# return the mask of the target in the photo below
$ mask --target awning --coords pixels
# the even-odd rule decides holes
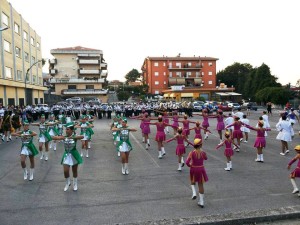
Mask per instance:
[[[238,93],[233,92],[228,92],[229,95],[236,96],[243,95]]]
[[[177,78],[177,84],[185,84],[185,79],[183,78]]]
[[[202,78],[195,78],[194,80],[195,84],[202,84]]]
[[[163,97],[169,97],[169,94],[167,92],[166,95],[165,93]]]
[[[218,92],[214,94],[217,94],[215,95],[225,96],[229,96],[229,94],[224,92]]]
[[[171,98],[175,97],[175,95],[173,92],[171,95],[170,93],[170,97],[173,97]]]
[[[193,93],[181,93],[181,97],[193,97]]]

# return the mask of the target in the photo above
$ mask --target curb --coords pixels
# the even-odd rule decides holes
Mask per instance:
[[[135,223],[126,223],[126,225],[163,225],[180,224],[197,225],[195,224],[208,225],[237,225],[254,224],[266,222],[271,222],[279,220],[283,220],[294,219],[300,218],[300,206],[293,206],[289,207],[285,207],[276,209],[261,210],[238,212],[237,213],[219,214],[211,215],[188,218],[168,219],[159,220],[155,221],[143,221]]]

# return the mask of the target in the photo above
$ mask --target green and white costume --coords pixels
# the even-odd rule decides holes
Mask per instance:
[[[47,130],[47,127],[45,121],[44,123],[40,123],[39,126],[39,132],[40,130],[39,138],[39,142],[42,143],[48,142],[52,140],[52,139]]]
[[[77,164],[81,164],[83,162],[82,158],[76,148],[76,144],[77,140],[73,139],[74,136],[71,136],[71,138],[65,137],[65,139],[63,140],[65,151],[62,158],[61,163],[62,164],[72,166]]]
[[[56,136],[60,133],[59,132],[57,129],[56,121],[52,120],[50,120],[46,123],[48,124],[48,128],[47,130],[50,136]]]
[[[39,154],[39,153],[32,141],[33,139],[33,137],[31,136],[26,136],[29,134],[31,135],[32,133],[31,129],[26,131],[22,131],[21,134],[21,139],[22,145],[20,153],[20,155],[33,156]]]
[[[83,135],[84,137],[84,138],[80,140],[91,140],[91,136],[94,134],[93,130],[89,127],[90,123],[88,122],[84,122],[86,123],[80,123],[81,131],[80,135]]]
[[[128,152],[132,150],[132,146],[130,142],[129,137],[130,132],[128,127],[126,128],[119,128],[122,129],[118,132],[120,132],[120,140],[118,144],[117,145],[117,149],[121,152]]]
[[[66,123],[66,117],[64,115],[60,114],[58,115],[58,119],[60,123],[58,125],[58,129],[59,135],[62,135],[63,133],[63,125],[67,124]]]

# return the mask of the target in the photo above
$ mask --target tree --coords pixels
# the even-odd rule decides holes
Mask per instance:
[[[127,84],[130,82],[134,82],[139,78],[141,77],[141,73],[137,72],[139,71],[135,69],[133,69],[125,75],[126,83]]]
[[[130,92],[126,91],[119,91],[117,94],[118,100],[121,101],[127,101],[128,100],[130,96]]]
[[[259,102],[263,102],[265,103],[270,101],[276,104],[284,105],[287,101],[288,102],[292,94],[290,90],[284,87],[266,87],[266,88],[259,90],[255,95],[256,100]]]

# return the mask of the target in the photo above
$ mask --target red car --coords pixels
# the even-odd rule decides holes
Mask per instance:
[[[218,105],[218,109],[219,109],[223,111],[232,111],[232,107],[228,106],[228,103],[222,103]]]

